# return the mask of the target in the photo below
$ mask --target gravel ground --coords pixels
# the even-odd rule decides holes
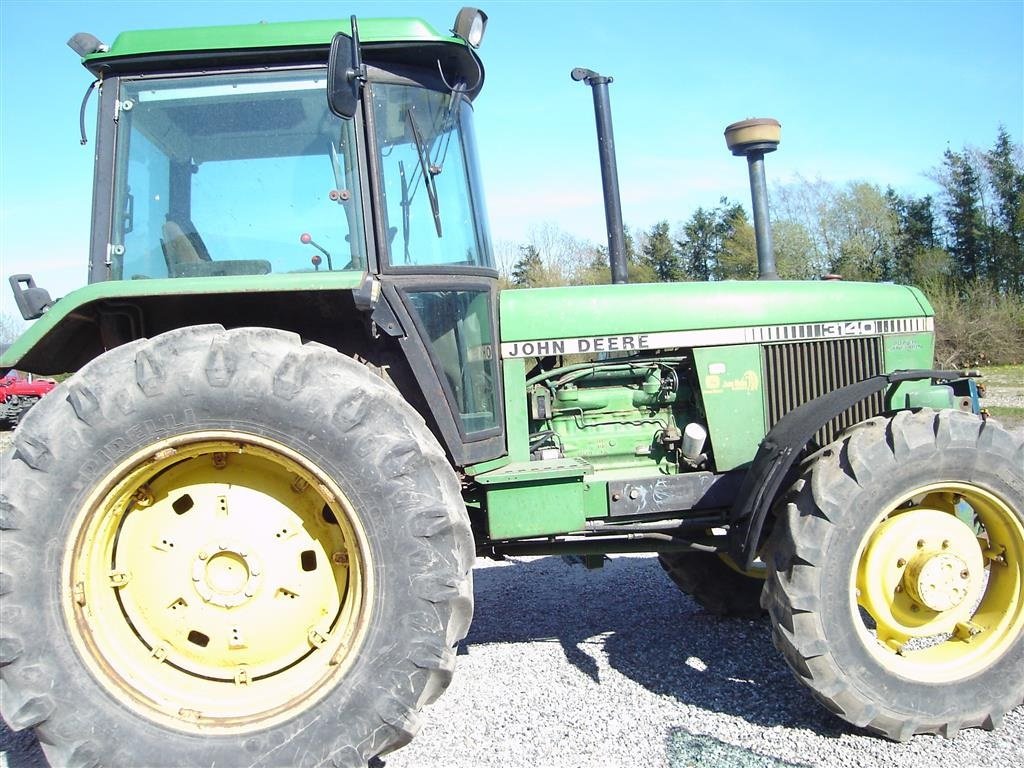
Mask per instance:
[[[865,735],[824,711],[794,679],[772,646],[766,622],[713,618],[674,588],[652,556],[617,556],[596,572],[568,565],[559,558],[525,558],[497,563],[480,560],[475,574],[476,616],[460,655],[456,677],[449,691],[426,714],[424,727],[411,745],[386,759],[386,768],[584,768],[638,765],[665,768],[775,768],[793,766],[963,767],[1020,765],[1024,760],[1024,707],[1011,712],[997,732],[964,731],[951,740],[921,735],[902,745]],[[0,768],[43,768],[45,762],[31,733],[12,734],[0,720]],[[10,442],[10,432],[0,434],[0,451]],[[1014,432],[1024,438],[1024,425]]]
[[[709,765],[724,768],[775,768],[779,766],[865,766],[920,768],[1020,765],[1024,752],[1024,708],[1012,712],[997,732],[966,731],[951,740],[923,735],[901,745],[863,734],[824,711],[795,680],[772,647],[766,622],[713,618],[673,588],[652,556],[613,557],[603,569],[590,572],[556,558],[526,558],[496,563],[480,560],[476,575],[477,611],[450,690],[427,713],[425,725],[411,745],[386,759],[386,768],[575,768],[608,768],[630,765],[672,768]],[[0,748],[10,750],[0,763],[5,768],[41,768],[45,765],[32,738],[2,730]]]

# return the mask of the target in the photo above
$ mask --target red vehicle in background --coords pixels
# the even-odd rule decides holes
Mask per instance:
[[[30,376],[26,378],[21,374],[11,371],[0,380],[0,427],[12,429],[16,426],[25,412],[56,386],[56,382],[48,379],[35,378]]]

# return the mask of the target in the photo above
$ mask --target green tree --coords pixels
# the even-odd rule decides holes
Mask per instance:
[[[1024,164],[1020,145],[1014,145],[1005,127],[1001,126],[993,148],[985,153],[982,157],[992,195],[992,211],[989,218],[990,230],[990,250],[989,277],[1001,289],[1024,293]]]
[[[874,281],[890,278],[896,239],[896,220],[886,203],[884,196],[876,185],[863,182],[853,182],[834,197],[834,205],[828,215],[838,236],[837,249],[838,257],[832,261],[832,270],[848,279]]]
[[[988,231],[982,194],[982,180],[970,153],[966,151],[959,153],[948,148],[944,153],[943,168],[937,179],[944,189],[943,213],[946,221],[947,247],[958,277],[964,280],[971,281],[988,276]]]
[[[811,256],[814,251],[814,245],[808,232],[800,223],[786,219],[772,221],[772,238],[777,272],[780,278],[791,280],[810,279],[818,274],[813,270]],[[724,240],[722,250],[718,258],[718,266],[714,276],[718,279],[757,279],[759,270],[757,261],[756,240],[753,226],[741,208],[740,215],[735,218],[729,236]]]
[[[710,209],[699,207],[683,226],[681,238],[675,242],[684,268],[688,276],[693,280],[706,281],[719,273],[718,262],[726,240],[733,235],[737,223],[746,217],[741,205],[730,203],[727,198],[723,197],[716,208]]]
[[[520,245],[520,257],[512,267],[511,276],[511,284],[516,287],[536,287],[545,282],[544,277],[545,270],[538,250],[532,245]]]
[[[661,221],[653,226],[647,237],[647,241],[642,250],[644,261],[653,271],[658,281],[669,282],[684,279],[685,273],[680,260],[679,255],[669,234],[669,222]]]
[[[813,275],[839,273],[848,279],[869,280],[888,279],[896,241],[896,219],[877,185],[854,181],[841,188],[820,179],[811,182],[801,179],[796,183],[779,188],[776,192],[777,221],[787,220],[801,226],[811,246],[806,255],[806,263],[797,269]]]
[[[904,284],[922,285],[948,276],[950,259],[948,253],[940,247],[933,200],[931,196],[917,198],[897,194],[890,186],[885,193],[886,203],[895,219],[895,241],[892,260],[885,278]]]

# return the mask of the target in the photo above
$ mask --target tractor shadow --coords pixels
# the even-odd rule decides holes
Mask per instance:
[[[588,571],[556,557],[518,559],[474,570],[476,608],[473,623],[463,645],[470,653],[473,645],[551,640],[560,644],[569,663],[600,685],[599,665],[584,649],[600,645],[610,667],[650,691],[702,709],[739,717],[755,725],[805,728],[830,739],[860,732],[827,712],[795,679],[773,646],[767,620],[725,619],[710,614],[672,585],[654,557],[619,557],[606,561],[603,569]]]

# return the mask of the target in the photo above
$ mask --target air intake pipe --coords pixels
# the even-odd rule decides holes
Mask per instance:
[[[778,280],[772,241],[764,166],[764,155],[777,149],[781,138],[781,124],[773,118],[753,118],[730,124],[725,130],[726,144],[734,156],[747,156],[758,264],[758,280]]]

